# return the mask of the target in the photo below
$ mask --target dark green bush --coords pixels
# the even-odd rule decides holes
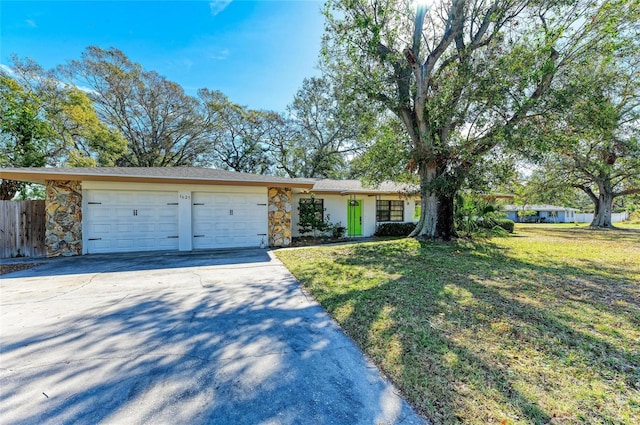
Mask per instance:
[[[346,232],[346,227],[343,226],[341,222],[337,222],[339,223],[333,224],[331,225],[329,229],[330,230],[333,237],[338,239],[343,238]]]
[[[415,229],[416,223],[385,223],[378,226],[373,236],[380,236],[378,237],[387,236],[407,236]]]
[[[478,220],[477,222],[479,227],[491,230],[497,226],[503,229],[509,233],[513,233],[514,229],[514,221],[507,219],[496,218],[489,220]]]
[[[499,226],[506,230],[507,232],[512,233],[514,232],[514,226],[515,224],[513,220],[507,219],[498,219],[497,222],[498,226]]]

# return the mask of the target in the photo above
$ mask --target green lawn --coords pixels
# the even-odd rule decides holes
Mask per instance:
[[[276,254],[423,415],[435,423],[519,424],[532,423],[615,423],[640,424],[640,230],[591,231],[574,225],[517,225],[514,236],[473,243],[461,242],[447,244],[419,243],[411,238],[327,247],[281,250]]]

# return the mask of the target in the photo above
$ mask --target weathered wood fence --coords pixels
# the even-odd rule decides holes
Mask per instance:
[[[45,237],[45,206],[43,200],[29,200],[25,201],[0,201],[0,258],[27,257],[42,257],[46,255],[44,243]]]

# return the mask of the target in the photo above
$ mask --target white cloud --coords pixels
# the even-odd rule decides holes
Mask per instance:
[[[13,69],[6,65],[2,64],[0,64],[0,71],[8,75],[14,75],[15,73],[15,71]]]
[[[75,88],[87,94],[98,94],[98,92],[88,87],[75,85]]]
[[[215,16],[224,10],[232,1],[233,0],[214,0],[209,3],[210,8],[211,12],[212,15]]]
[[[227,59],[228,55],[229,57],[230,50],[226,48],[221,50],[211,51],[208,56],[211,59],[218,60],[222,60]]]
[[[34,20],[28,19],[24,21],[29,27],[33,28],[37,28],[37,25]]]

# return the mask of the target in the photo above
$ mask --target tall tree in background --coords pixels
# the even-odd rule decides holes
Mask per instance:
[[[0,74],[0,167],[40,167],[46,165],[47,153],[47,146],[55,134],[43,116],[43,102],[33,93],[26,90],[15,80],[6,75]],[[0,185],[0,200],[11,200],[19,190],[25,187],[23,183],[2,178]]]
[[[75,87],[63,84],[51,73],[44,70],[32,61],[24,61],[14,58],[12,75],[0,71],[1,111],[0,167],[80,166],[112,165],[126,151],[126,142],[118,132],[108,127],[98,119],[93,104],[86,94]],[[24,183],[2,180],[2,199],[10,199],[18,192],[27,188]]]
[[[325,67],[332,72],[349,76],[350,85],[386,107],[402,121],[411,155],[409,166],[419,174],[422,200],[421,217],[412,236],[447,239],[455,235],[453,205],[456,193],[484,156],[495,148],[516,140],[513,136],[534,122],[555,75],[578,59],[598,49],[607,36],[605,29],[617,27],[634,0],[610,2],[583,0],[573,1],[437,0],[430,9],[423,2],[388,0],[329,0],[326,11],[328,25],[324,45]]]
[[[207,135],[212,144],[211,163],[223,169],[248,173],[269,174],[271,170],[271,160],[268,154],[266,140],[272,124],[272,114],[248,109],[240,105],[232,103],[225,95],[219,92],[201,91],[201,97],[205,102],[213,122]]]
[[[118,131],[108,128],[97,116],[93,103],[85,93],[75,88],[69,88],[64,92],[63,102],[59,105],[60,109],[58,114],[53,115],[51,122],[62,140],[62,145],[73,149],[66,149],[65,165],[77,167],[108,166],[114,166],[126,152],[127,146],[126,141]]]
[[[557,106],[554,114],[550,114],[545,122],[543,137],[550,138],[550,151],[543,162],[546,179],[551,187],[572,187],[583,191],[592,200],[595,212],[591,227],[612,227],[611,216],[614,198],[640,193],[640,6],[628,12],[636,16],[629,26],[618,29],[611,39],[612,45],[610,50],[600,52],[588,61],[578,64],[572,69],[566,84],[556,91]]]
[[[347,173],[349,160],[359,149],[361,139],[366,138],[371,119],[366,108],[353,99],[345,99],[345,93],[341,93],[341,86],[327,77],[306,78],[288,108],[289,118],[288,139],[274,137],[271,149],[276,157],[277,167],[285,172],[289,177],[334,178],[344,177]]]
[[[65,166],[112,166],[126,152],[126,141],[116,129],[108,126],[98,118],[94,105],[85,92],[72,85],[62,83],[55,71],[47,71],[31,60],[23,60],[14,56],[12,66],[16,80],[23,88],[41,100],[41,118],[45,120],[52,130],[53,134],[44,150],[48,165]]]
[[[200,100],[187,95],[181,87],[155,72],[145,71],[142,66],[129,60],[124,53],[114,48],[106,50],[92,45],[86,49],[81,59],[59,68],[60,73],[71,83],[87,87],[91,90],[87,94],[94,103],[101,121],[118,130],[128,142],[128,151],[115,162],[120,166],[133,166],[154,167],[196,165],[205,165],[207,156],[210,152],[210,145],[207,140],[207,135],[211,122],[208,112]]]

